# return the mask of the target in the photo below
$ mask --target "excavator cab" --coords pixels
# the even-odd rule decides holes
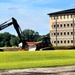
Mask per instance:
[[[52,44],[50,42],[50,38],[46,37],[42,38],[43,47],[46,47],[50,45],[48,44]]]

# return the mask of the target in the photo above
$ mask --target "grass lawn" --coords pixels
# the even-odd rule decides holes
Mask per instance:
[[[75,65],[75,50],[53,50],[51,51],[35,51],[31,52],[25,51],[9,52],[0,52],[0,70],[5,69],[17,69],[30,68],[43,67],[47,67],[60,66]]]

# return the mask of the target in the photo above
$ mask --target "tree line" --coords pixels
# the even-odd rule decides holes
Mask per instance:
[[[0,47],[5,47],[18,46],[18,45],[20,42],[20,40],[18,36],[13,35],[8,32],[3,32],[5,33],[0,33]],[[43,36],[51,37],[49,35],[49,33],[45,35],[39,35],[39,33],[33,30],[27,29],[23,30],[23,32],[21,34],[21,35],[23,38],[25,40],[29,42],[35,42],[40,41]]]

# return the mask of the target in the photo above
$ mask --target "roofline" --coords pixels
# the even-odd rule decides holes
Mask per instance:
[[[48,15],[55,15],[68,13],[75,13],[75,8],[71,9],[69,9],[60,11],[47,14]]]

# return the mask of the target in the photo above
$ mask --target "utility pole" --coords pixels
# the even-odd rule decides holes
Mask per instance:
[[[55,17],[55,18],[56,23],[55,21],[56,25],[55,23],[56,28],[56,47],[57,45],[57,14]]]
[[[74,14],[72,15],[73,19],[73,47],[74,45],[74,41],[75,43],[74,36]]]

